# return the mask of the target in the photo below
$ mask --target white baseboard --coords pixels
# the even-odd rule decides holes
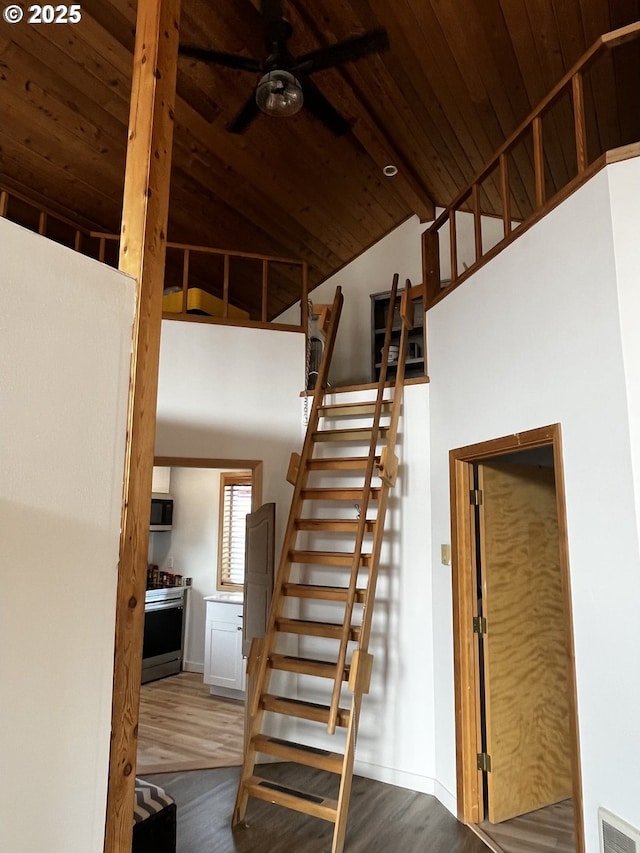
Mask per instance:
[[[204,663],[200,663],[191,661],[183,661],[183,671],[204,674]]]
[[[367,762],[355,760],[355,774],[371,779],[422,793],[434,795],[434,780],[430,777],[423,776],[394,768],[378,765]]]
[[[210,685],[209,688],[210,694],[216,696],[233,699],[244,702],[246,697],[244,691]]]
[[[457,797],[436,779],[434,785],[434,793],[436,797],[451,813],[455,817],[457,817]]]
[[[441,783],[433,778],[412,773],[394,768],[378,765],[356,759],[355,763],[354,772],[358,775],[411,790],[435,796],[453,816],[457,818],[457,797]]]

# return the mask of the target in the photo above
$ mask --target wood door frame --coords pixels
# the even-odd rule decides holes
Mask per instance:
[[[174,467],[220,469],[237,470],[252,470],[252,513],[262,505],[263,472],[263,461],[254,459],[182,457],[164,456],[154,456],[153,467]]]
[[[477,615],[475,521],[473,508],[469,501],[469,493],[473,488],[473,463],[521,450],[550,446],[553,450],[560,551],[560,566],[568,661],[569,715],[575,825],[576,853],[584,853],[584,840],[581,774],[573,630],[561,433],[560,423],[547,426],[451,450],[449,454],[451,515],[455,700],[457,791],[458,818],[466,824],[478,824],[483,818],[481,811],[483,803],[482,774],[477,768],[477,754],[482,751],[480,736],[480,686],[476,636],[473,631],[473,617]]]

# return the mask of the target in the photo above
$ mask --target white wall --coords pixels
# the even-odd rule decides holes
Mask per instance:
[[[343,288],[344,302],[329,380],[335,386],[371,382],[371,294],[388,291],[391,287],[394,273],[399,273],[399,287],[404,287],[407,277],[414,285],[422,282],[421,234],[428,226],[412,216],[368,250],[312,291],[311,298],[314,303],[332,303],[337,285]],[[459,213],[456,220],[459,272],[463,271],[465,262],[470,265],[475,257],[473,217],[470,213]],[[502,221],[495,218],[482,217],[483,246],[486,251],[502,237]],[[448,223],[440,230],[441,276],[443,280],[450,278],[450,260],[448,248]],[[299,322],[300,302],[277,318],[283,322]]]
[[[262,502],[276,502],[276,560],[279,555],[293,489],[284,479],[291,452],[300,450],[303,432],[299,395],[304,383],[304,336],[299,333],[164,320],[162,329],[156,440],[156,455],[168,456],[229,459],[252,459],[264,461]],[[192,602],[194,614],[198,605],[197,593]],[[197,653],[191,646],[188,657]],[[171,489],[174,493],[174,468]],[[180,568],[176,554],[176,572]]]
[[[2,259],[2,313],[0,317],[0,360],[2,380],[0,415],[0,558],[4,584],[0,601],[0,816],[0,849],[14,853],[101,853],[103,846],[109,747],[116,588],[129,370],[135,286],[126,276],[0,218],[0,255]]]
[[[638,616],[640,597],[640,562],[634,480],[637,475],[638,415],[637,304],[639,209],[635,189],[640,185],[640,163],[636,160],[612,166],[597,176],[428,313],[431,417],[433,612],[436,707],[436,753],[438,781],[453,796],[455,789],[455,753],[450,570],[438,565],[439,544],[450,541],[448,449],[556,422],[562,424],[570,566],[573,607],[587,853],[598,851],[597,808],[601,804],[640,827],[637,769],[640,765],[640,682]],[[632,434],[630,427],[627,393],[631,394]],[[619,313],[633,304],[634,316]]]
[[[611,211],[618,291],[619,313],[631,436],[631,460],[636,500],[637,523],[640,532],[640,336],[638,332],[638,319],[640,315],[640,288],[638,282],[640,267],[640,242],[638,238],[638,174],[637,160],[628,160],[609,170],[609,179],[611,190]]]
[[[387,291],[391,286],[394,273],[398,272],[400,276],[400,286],[404,286],[405,279],[409,277],[414,285],[422,280],[420,235],[424,227],[415,216],[409,219],[313,291],[311,297],[315,303],[332,303],[337,285],[343,287],[344,303],[329,379],[334,386],[354,384],[371,382],[371,294]],[[298,322],[300,308],[298,303],[279,318],[282,322]]]

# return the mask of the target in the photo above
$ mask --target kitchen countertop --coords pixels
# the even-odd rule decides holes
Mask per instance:
[[[230,593],[218,592],[211,595],[203,597],[205,601],[229,603],[239,604],[243,604],[244,598],[243,593]]]

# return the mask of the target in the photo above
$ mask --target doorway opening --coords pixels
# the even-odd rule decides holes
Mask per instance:
[[[238,765],[242,763],[245,723],[244,666],[240,639],[244,606],[242,587],[221,586],[220,545],[225,523],[224,487],[231,471],[237,479],[241,474],[250,489],[250,504],[242,507],[250,512],[260,507],[262,500],[262,464],[261,460],[155,457],[154,471],[173,500],[173,520],[170,530],[150,532],[149,563],[159,577],[182,577],[188,584],[186,591],[182,672],[142,685],[140,701],[138,748],[138,773],[148,774],[174,772]],[[238,571],[240,543],[234,539],[232,569]],[[214,599],[219,612],[212,615],[209,602]],[[232,669],[238,678],[230,679]],[[214,637],[221,641],[213,647]],[[219,674],[216,665],[223,667]]]
[[[523,848],[509,841],[510,822],[526,820],[530,846],[545,833],[547,824],[564,835],[565,849],[582,853],[584,848],[575,673],[560,424],[556,424],[450,451],[458,816],[498,851],[515,853]],[[560,812],[560,823],[569,819],[568,836],[558,822]],[[524,831],[521,824],[512,835],[516,837]]]

